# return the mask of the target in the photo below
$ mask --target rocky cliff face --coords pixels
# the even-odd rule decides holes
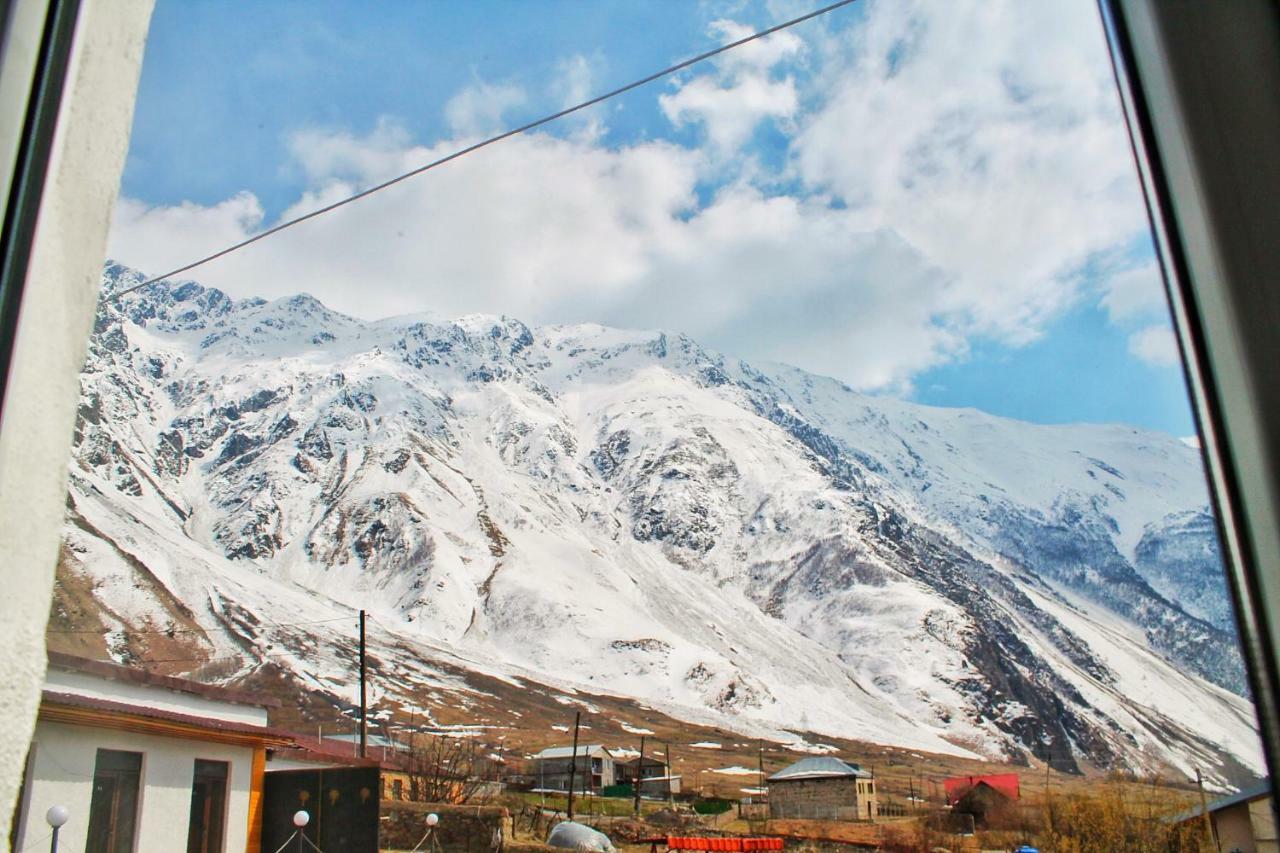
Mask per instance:
[[[292,636],[269,626],[351,605],[375,611],[398,643],[446,649],[494,672],[537,674],[728,720],[876,740],[925,749],[1048,759],[1060,767],[1261,766],[1197,454],[1174,439],[1119,426],[1048,427],[858,395],[834,381],[782,366],[753,366],[710,352],[683,336],[586,326],[531,329],[511,318],[352,320],[309,298],[238,301],[188,282],[147,289],[101,306],[84,375],[67,532],[70,568],[92,582],[107,627],[127,631],[156,613],[156,594],[123,582],[127,566],[143,566],[164,594],[200,618],[236,626],[200,640],[208,656],[236,660],[232,673],[270,656],[337,690],[344,679],[306,632]],[[136,272],[109,265],[104,293],[138,282]],[[399,686],[406,697],[424,683],[407,671]]]

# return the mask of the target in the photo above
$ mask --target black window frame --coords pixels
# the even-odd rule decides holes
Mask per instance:
[[[1280,632],[1280,391],[1280,181],[1277,156],[1280,144],[1280,5],[1272,0],[1097,0],[1160,264],[1203,451],[1203,456],[1265,759],[1272,778],[1280,756]],[[1279,813],[1274,785],[1271,806]]]
[[[1250,183],[1237,174],[1241,164],[1266,164],[1279,149],[1280,7],[1272,0],[1098,0],[1161,260],[1200,431],[1246,661],[1268,766],[1274,770],[1280,754],[1280,668],[1276,663],[1280,621],[1280,550],[1263,547],[1280,537],[1280,387],[1275,372],[1280,356],[1280,288],[1280,190],[1271,169]],[[3,411],[19,313],[80,6],[79,0],[50,0],[0,234],[0,415]],[[1258,392],[1248,412],[1228,393],[1233,383],[1244,383]],[[1211,313],[1216,302],[1233,309],[1233,325],[1223,326]],[[1222,275],[1204,276],[1206,255],[1216,255]],[[1251,203],[1260,197],[1271,199],[1270,209]],[[1235,360],[1221,357],[1235,347]]]
[[[87,824],[86,853],[133,853],[138,840],[142,807],[145,764],[145,754],[140,751],[100,748],[96,750],[95,765]],[[127,838],[116,835],[121,818],[127,818]],[[109,805],[104,799],[107,784],[112,785]],[[121,809],[122,796],[131,799],[131,806],[127,799]],[[101,824],[105,814],[108,820],[106,827]]]
[[[187,853],[225,853],[232,763],[226,760],[196,758],[193,762],[191,795],[187,835]],[[213,808],[209,808],[212,801],[208,796],[207,786],[213,782],[221,783],[221,797]]]

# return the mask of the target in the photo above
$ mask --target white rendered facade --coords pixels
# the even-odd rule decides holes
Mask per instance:
[[[195,759],[229,762],[230,769],[223,838],[225,851],[247,851],[249,823],[249,801],[254,748],[39,721],[33,741],[16,850],[47,849],[50,828],[45,821],[46,810],[55,805],[67,807],[71,818],[60,831],[59,850],[77,853],[86,849],[88,821],[98,748],[142,753],[141,797],[138,804],[135,853],[172,853],[185,850]]]
[[[216,829],[209,853],[258,853],[260,834],[260,794],[267,746],[279,746],[293,740],[267,729],[268,709],[245,696],[176,679],[148,676],[124,667],[51,655],[41,706],[28,757],[17,822],[16,850],[48,849],[51,830],[44,817],[52,806],[64,806],[70,817],[59,833],[59,851],[80,853],[88,848],[95,787],[101,788],[105,749],[136,762],[136,804],[109,809],[132,823],[133,853],[172,853],[188,849],[188,832],[201,832],[192,810],[207,816]],[[213,762],[223,781],[212,812],[193,808],[197,783],[197,762]]]

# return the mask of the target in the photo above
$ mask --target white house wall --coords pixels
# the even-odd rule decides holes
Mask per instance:
[[[50,667],[46,675],[46,690],[119,702],[198,717],[252,725],[264,726],[268,725],[268,711],[264,708],[215,700],[195,694],[169,690],[155,686],[132,684],[124,681],[110,680],[95,675],[61,670]]]
[[[60,833],[60,850],[75,853],[85,849],[97,749],[101,748],[143,753],[135,853],[174,853],[185,849],[195,759],[230,762],[224,848],[229,853],[246,850],[253,748],[44,722],[38,722],[33,747],[32,773],[28,779],[27,808],[15,850],[46,849],[50,830],[43,816],[52,805],[66,806],[71,817]]]

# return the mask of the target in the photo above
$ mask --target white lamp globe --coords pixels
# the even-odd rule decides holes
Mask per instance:
[[[426,817],[426,821],[427,825],[433,827],[437,825],[439,821],[438,814],[432,813]]]
[[[60,805],[56,805],[49,808],[46,814],[46,820],[49,825],[54,828],[60,828],[68,822],[69,818],[69,810],[64,806]]]
[[[294,825],[300,828],[304,827],[309,823],[310,817],[309,813],[304,810],[299,810],[294,814],[293,819]]]

